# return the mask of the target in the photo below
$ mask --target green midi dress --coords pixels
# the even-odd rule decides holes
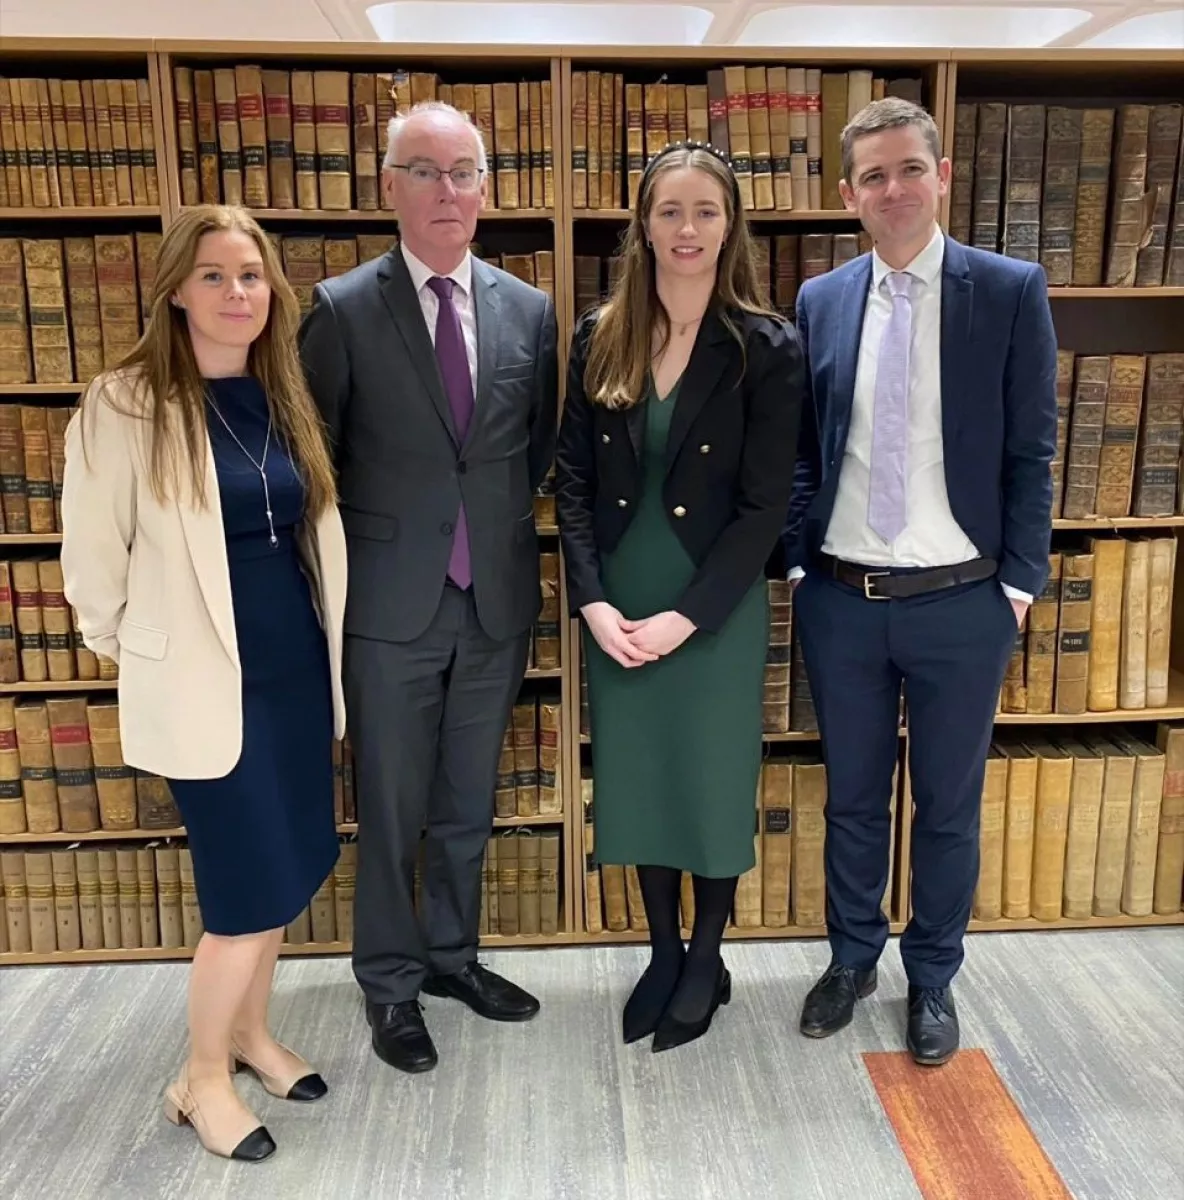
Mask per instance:
[[[755,806],[762,752],[762,686],[768,639],[767,591],[763,577],[757,577],[721,630],[711,633],[697,630],[674,652],[640,667],[624,668],[607,656],[584,628],[593,773],[594,859],[603,864],[667,866],[711,877],[738,876],[754,866]],[[673,608],[697,569],[673,530],[663,502],[664,452],[681,380],[664,400],[658,400],[651,385],[646,397],[643,485],[633,521],[615,550],[601,557],[601,578],[606,597],[627,619],[640,619]]]

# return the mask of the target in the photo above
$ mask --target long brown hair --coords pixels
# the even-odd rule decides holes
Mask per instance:
[[[101,403],[110,390],[100,385],[117,373],[132,385],[132,408],[125,414],[151,421],[149,475],[152,491],[160,501],[188,486],[190,499],[199,507],[206,507],[205,472],[208,442],[203,379],[194,354],[185,313],[169,300],[193,271],[200,240],[206,233],[236,231],[249,235],[257,244],[271,292],[267,321],[248,351],[247,372],[263,384],[275,427],[286,443],[306,488],[305,510],[313,519],[336,500],[334,475],[322,424],[306,384],[297,349],[297,333],[301,317],[298,299],[284,275],[274,244],[250,214],[243,208],[208,204],[186,210],[163,234],[145,331],[135,346],[108,372],[101,375],[80,404]],[[178,463],[178,442],[184,443],[184,463]]]
[[[717,263],[715,286],[710,306],[743,346],[743,337],[728,313],[729,309],[778,316],[762,299],[754,248],[743,209],[735,203],[734,182],[729,166],[708,149],[682,146],[669,151],[643,177],[635,207],[621,246],[621,269],[608,301],[601,308],[590,339],[584,378],[585,392],[590,401],[612,408],[628,408],[641,400],[654,352],[655,335],[659,335],[663,349],[670,334],[670,321],[657,292],[654,257],[646,241],[646,226],[652,209],[657,182],[666,172],[690,166],[711,176],[721,186],[728,232]]]

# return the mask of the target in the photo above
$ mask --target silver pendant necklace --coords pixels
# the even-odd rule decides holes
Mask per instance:
[[[260,474],[262,481],[265,499],[266,513],[270,534],[270,543],[273,547],[279,544],[275,533],[267,479],[265,471],[265,467],[272,428],[272,421],[269,413],[267,432],[261,462],[256,462],[220,412],[216,404],[210,398],[210,404],[220,421],[248,459]]]

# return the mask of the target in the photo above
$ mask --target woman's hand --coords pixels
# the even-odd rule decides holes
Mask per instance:
[[[584,606],[581,611],[590,631],[600,648],[611,658],[627,669],[657,660],[658,653],[638,646],[631,640],[626,631],[626,626],[639,624],[626,621],[617,609],[605,601],[597,601]]]
[[[627,635],[630,643],[638,650],[658,656],[663,656],[675,651],[696,629],[695,624],[679,612],[671,610],[658,613],[648,618],[636,621],[622,620],[622,628]]]

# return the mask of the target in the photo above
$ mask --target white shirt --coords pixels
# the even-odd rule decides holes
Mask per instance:
[[[885,542],[868,524],[868,511],[876,371],[881,341],[891,313],[892,297],[884,278],[893,270],[873,249],[872,274],[860,342],[849,429],[831,518],[822,545],[823,552],[837,558],[874,567],[933,567],[963,562],[981,555],[952,515],[946,486],[942,434],[941,359],[940,337],[942,272],[945,244],[941,229],[936,228],[929,242],[904,269],[912,276],[912,329],[910,345],[905,499],[907,525],[892,543]],[[1031,595],[1003,584],[1005,594],[1031,602]],[[790,579],[803,573],[795,568]]]
[[[472,254],[467,250],[465,256],[455,270],[448,275],[454,282],[452,298],[461,322],[470,372],[476,395],[478,354],[476,314],[472,285]],[[434,346],[436,325],[440,300],[427,282],[438,275],[407,249],[406,242],[401,242],[400,247],[414,287]]]

